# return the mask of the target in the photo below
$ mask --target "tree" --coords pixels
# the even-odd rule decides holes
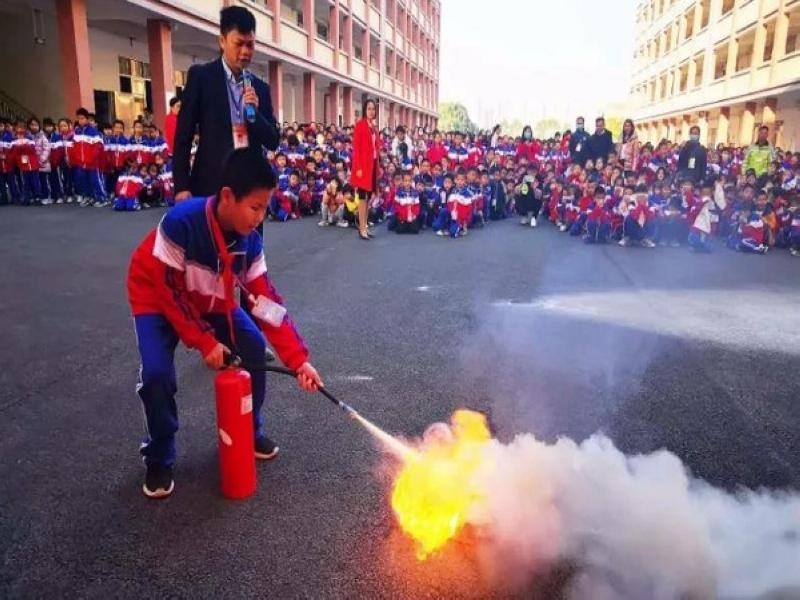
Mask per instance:
[[[439,129],[443,131],[456,131],[473,133],[477,132],[478,128],[472,121],[466,108],[461,103],[455,103],[443,102],[439,104]]]
[[[540,120],[533,126],[535,137],[539,139],[548,139],[553,137],[556,132],[562,132],[568,129],[568,125],[556,118],[548,117]]]
[[[617,140],[621,136],[622,128],[624,120],[623,118],[615,115],[605,117],[605,121],[606,129],[612,133],[614,140]]]

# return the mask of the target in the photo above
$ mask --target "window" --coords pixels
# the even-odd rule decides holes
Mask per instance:
[[[679,67],[679,92],[685,92],[688,87],[688,82],[689,66],[688,62]]]
[[[120,92],[132,94],[142,98],[146,97],[147,84],[150,79],[150,67],[148,63],[118,56],[119,78],[119,84]]]
[[[319,22],[316,22],[316,30],[317,38],[325,41],[329,41],[329,29],[327,24]]]
[[[690,82],[692,88],[699,87],[702,83],[703,79],[704,63],[704,55],[701,53],[694,58],[695,68],[695,76],[694,81]]]
[[[710,0],[702,0],[700,10],[702,11],[701,15],[701,23],[700,28],[704,29],[708,26],[710,18]]]
[[[726,43],[716,48],[714,52],[715,59],[714,72],[714,80],[719,80],[724,78],[727,73],[727,63],[729,51],[728,44]]]
[[[660,84],[660,99],[665,99],[668,95],[668,78],[666,73],[659,78]]]
[[[735,4],[735,0],[723,0],[722,7],[721,16],[725,16],[733,10]]]
[[[694,31],[694,22],[695,8],[693,7],[684,14],[684,18],[686,22],[685,36],[684,40],[688,40],[692,38]]]
[[[740,36],[737,40],[737,50],[736,71],[737,73],[748,69],[753,65],[753,54],[755,39],[755,29],[754,29]]]
[[[671,31],[669,27],[663,31],[664,40],[665,54],[670,52],[672,49],[672,40]]]
[[[800,9],[796,9],[788,15],[789,19],[788,28],[785,51],[787,55],[800,50]]]
[[[765,42],[764,51],[762,59],[763,64],[771,61],[774,48],[775,34],[776,20],[774,19],[762,26],[765,28]]]

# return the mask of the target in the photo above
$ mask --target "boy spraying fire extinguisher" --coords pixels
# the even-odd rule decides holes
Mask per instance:
[[[174,351],[179,340],[189,347],[198,350],[208,368],[216,370],[224,367],[226,356],[235,351],[246,364],[264,364],[267,338],[286,367],[296,370],[299,386],[306,391],[315,391],[323,386],[319,375],[309,361],[309,353],[267,275],[262,240],[255,228],[263,221],[276,181],[275,175],[258,151],[246,148],[232,151],[225,160],[222,171],[222,184],[216,196],[188,200],[169,211],[133,253],[127,283],[141,361],[141,374],[137,391],[144,405],[148,433],[140,449],[147,467],[143,491],[150,499],[170,496],[174,488],[175,434],[178,429]],[[261,410],[265,397],[265,372],[253,371],[251,375],[256,458],[267,460],[277,456],[278,446],[265,435]],[[252,318],[237,304],[234,291],[237,286],[252,308]]]

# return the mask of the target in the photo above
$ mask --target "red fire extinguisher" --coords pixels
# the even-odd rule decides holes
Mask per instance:
[[[221,483],[222,494],[228,499],[244,499],[252,495],[256,489],[256,468],[255,461],[251,382],[249,373],[241,369],[232,368],[221,371],[216,377],[215,384]]]

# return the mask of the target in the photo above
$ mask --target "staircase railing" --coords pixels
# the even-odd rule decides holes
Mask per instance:
[[[35,114],[17,101],[2,90],[0,90],[0,117],[8,119],[22,118],[26,120],[33,116]]]

